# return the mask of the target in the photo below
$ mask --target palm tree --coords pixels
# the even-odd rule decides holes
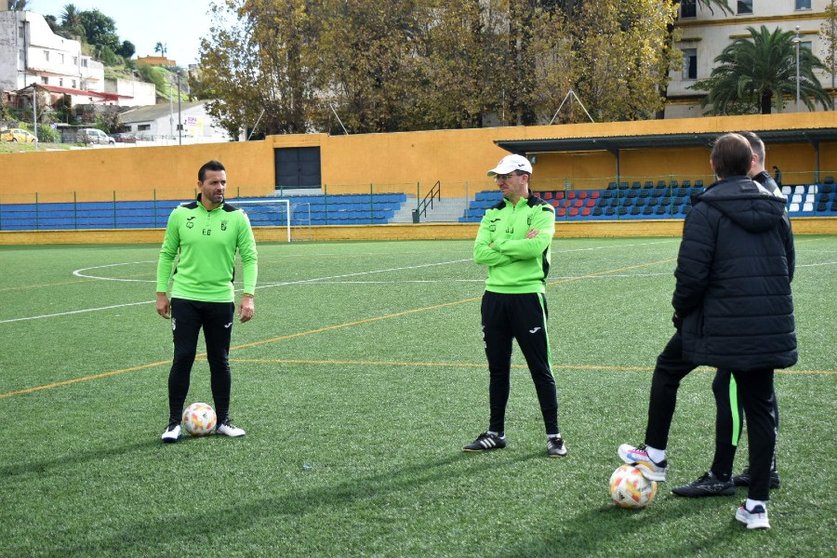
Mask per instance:
[[[160,53],[161,57],[165,57],[166,56],[167,48],[166,44],[165,44],[161,42],[157,42],[155,46],[155,47],[154,51]]]
[[[26,11],[28,7],[29,0],[10,0],[8,4],[8,11]]]
[[[737,39],[723,50],[714,61],[716,65],[708,79],[698,82],[689,89],[709,91],[702,106],[713,105],[708,114],[762,113],[770,115],[774,102],[781,108],[786,96],[795,96],[797,87],[796,80],[796,34],[792,31],[783,31],[777,27],[772,33],[765,25],[758,30],[752,27],[746,28],[751,37]],[[830,98],[814,74],[814,70],[827,69],[809,48],[799,49],[799,85],[800,99],[810,111],[816,110],[816,102],[827,108],[830,103]]]

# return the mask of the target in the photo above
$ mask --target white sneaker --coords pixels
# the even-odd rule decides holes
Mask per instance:
[[[242,437],[247,433],[242,429],[233,425],[229,419],[228,419],[223,422],[218,424],[216,428],[216,433],[222,435],[230,437]]]
[[[748,529],[769,529],[770,525],[768,519],[767,509],[761,505],[756,505],[753,510],[747,510],[745,501],[738,509],[735,516],[737,520],[745,524]]]
[[[180,437],[181,433],[181,427],[179,423],[171,422],[167,427],[161,437],[162,441],[166,443],[172,443],[177,442]]]

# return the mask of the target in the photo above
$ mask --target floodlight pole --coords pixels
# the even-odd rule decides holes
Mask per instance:
[[[794,39],[796,50],[796,112],[800,112],[800,39],[799,28],[798,24],[795,28],[796,32],[796,38]]]
[[[33,82],[32,86],[33,94],[32,100],[33,102],[33,130],[36,141],[34,147],[37,151],[38,136],[37,113],[37,85]]]

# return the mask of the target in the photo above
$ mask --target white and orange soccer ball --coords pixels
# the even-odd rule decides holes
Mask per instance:
[[[203,436],[212,433],[215,429],[217,421],[217,417],[215,411],[210,405],[201,402],[197,402],[188,406],[182,416],[182,424],[187,433],[193,436]]]
[[[611,498],[616,505],[623,508],[644,508],[654,500],[657,490],[657,482],[646,479],[637,467],[627,464],[623,464],[614,471],[610,478],[609,487]]]

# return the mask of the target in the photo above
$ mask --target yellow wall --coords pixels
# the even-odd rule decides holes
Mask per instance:
[[[403,191],[408,193],[425,192],[438,180],[442,180],[442,196],[457,196],[495,187],[485,174],[505,153],[494,141],[555,138],[575,138],[678,133],[722,133],[727,131],[837,127],[837,112],[812,113],[696,118],[631,122],[427,131],[403,133],[329,136],[324,134],[270,136],[264,141],[160,147],[103,148],[0,155],[0,203],[32,202],[36,192],[40,201],[72,201],[74,193],[78,201],[148,199],[189,199],[193,194],[198,166],[210,159],[219,159],[228,167],[229,197],[267,195],[274,191],[274,148],[320,146],[322,179],[329,193],[368,192],[372,183],[374,191]],[[601,151],[572,154],[539,154],[532,179],[535,190],[559,187],[569,180],[575,188],[602,187],[615,175],[615,159],[611,153]],[[624,150],[621,157],[621,177],[634,177],[708,175],[708,149],[663,149]],[[813,146],[806,144],[768,146],[768,165],[777,164],[783,169],[786,182],[812,181],[816,157]],[[820,168],[837,175],[837,145],[821,144]]]

